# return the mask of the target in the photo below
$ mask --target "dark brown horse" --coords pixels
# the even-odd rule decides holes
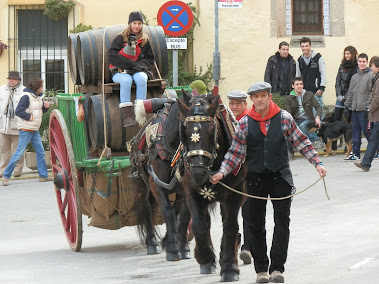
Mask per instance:
[[[220,255],[221,282],[238,281],[239,273],[237,257],[238,243],[238,213],[243,201],[243,197],[219,185],[213,185],[209,182],[210,172],[218,170],[230,145],[226,130],[220,122],[220,113],[219,96],[207,95],[192,97],[189,106],[178,100],[178,106],[183,117],[179,132],[183,148],[182,155],[184,163],[184,170],[182,178],[182,183],[185,193],[192,220],[192,230],[196,240],[195,257],[200,266],[201,274],[215,273],[216,259],[210,235],[211,218],[209,212],[209,206],[216,201],[220,202],[223,225],[223,232]],[[245,185],[244,178],[246,174],[246,168],[244,164],[236,176],[231,174],[224,178],[224,183],[240,191],[245,193]]]
[[[141,239],[146,245],[148,254],[156,254],[161,252],[157,240],[157,235],[153,225],[153,217],[154,208],[158,203],[162,211],[164,220],[166,224],[166,235],[163,240],[163,246],[166,250],[166,259],[169,261],[176,261],[182,259],[189,259],[191,256],[186,236],[190,215],[187,206],[183,189],[175,174],[179,169],[180,166],[171,167],[171,161],[179,146],[179,118],[180,114],[177,106],[177,102],[167,104],[164,108],[160,110],[154,119],[146,123],[137,136],[130,155],[133,168],[132,174],[133,186],[136,198],[136,209],[139,226],[138,226]],[[146,137],[146,145],[141,150],[140,141]],[[183,102],[184,105],[188,104],[188,100]],[[188,95],[183,97],[187,99]]]

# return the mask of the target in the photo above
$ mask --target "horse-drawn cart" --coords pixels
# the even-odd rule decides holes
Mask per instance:
[[[124,26],[114,26],[71,35],[69,39],[69,59],[72,78],[80,93],[76,94],[61,94],[57,96],[58,102],[58,109],[51,111],[49,132],[52,166],[56,194],[59,211],[63,226],[69,245],[73,251],[80,251],[82,242],[82,214],[90,217],[90,225],[100,228],[113,230],[128,226],[138,225],[135,210],[135,195],[131,185],[129,153],[126,148],[126,142],[133,138],[139,130],[139,126],[122,127],[121,113],[119,107],[119,85],[110,83],[108,68],[107,51],[114,37],[126,27]],[[165,38],[162,27],[152,27],[148,26],[145,30],[149,36],[156,60],[155,79],[148,82],[148,98],[164,97],[165,83],[161,76],[165,76],[168,70],[167,53]],[[153,224],[160,224],[164,221],[158,206],[153,214]],[[77,118],[78,106],[83,107],[85,114],[85,119],[80,123]],[[132,87],[132,98],[135,98],[135,88]]]

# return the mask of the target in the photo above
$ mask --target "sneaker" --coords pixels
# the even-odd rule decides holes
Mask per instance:
[[[324,144],[321,140],[318,140],[313,142],[312,143],[315,149],[320,149],[326,146]]]
[[[251,264],[252,260],[250,259],[252,259],[252,255],[251,255],[250,251],[244,250],[242,250],[239,255],[240,259],[242,260],[244,264]]]
[[[9,184],[9,179],[4,177],[2,177],[2,185],[4,186],[8,186]]]
[[[44,178],[40,177],[39,180],[39,182],[43,182],[52,181],[55,180],[51,177]]]
[[[22,174],[22,172],[14,172],[14,177],[20,177]]]
[[[353,161],[359,160],[361,159],[353,154],[348,155],[350,156],[344,158],[344,160],[348,160]]]
[[[354,164],[358,167],[362,169],[363,171],[368,172],[369,170],[369,169],[363,166],[360,162],[356,161],[354,161]]]
[[[379,152],[377,152],[374,157],[373,159],[379,159]]]
[[[269,283],[269,276],[267,272],[259,272],[261,273],[257,273],[256,283]]]
[[[269,281],[275,283],[284,283],[284,277],[280,271],[274,270],[276,271],[273,271],[270,275]]]

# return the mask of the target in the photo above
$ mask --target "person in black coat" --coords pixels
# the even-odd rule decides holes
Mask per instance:
[[[356,49],[352,46],[347,46],[344,50],[344,55],[338,70],[336,78],[335,91],[336,89],[336,101],[334,117],[334,121],[341,121],[344,110],[344,105],[345,97],[349,89],[351,79],[354,74],[358,72],[357,57],[358,53]],[[351,110],[347,120],[350,122],[351,118]]]
[[[154,54],[150,44],[148,36],[143,31],[143,16],[139,11],[130,12],[127,28],[120,34],[115,37],[108,52],[108,57],[113,81],[120,84],[120,107],[123,119],[123,127],[135,125],[133,101],[131,103],[131,87],[133,80],[136,85],[136,100],[145,100],[147,92],[147,83],[148,79],[152,79],[152,74],[151,69],[154,65]]]
[[[296,63],[292,56],[289,53],[289,44],[284,41],[279,44],[279,50],[272,56],[268,60],[264,76],[264,81],[268,83],[272,86],[272,93],[279,93],[283,96],[288,95],[292,89],[291,84],[291,80],[295,77],[296,69]]]

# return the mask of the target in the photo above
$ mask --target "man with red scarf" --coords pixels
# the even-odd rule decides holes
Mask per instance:
[[[277,198],[291,195],[295,190],[291,171],[289,166],[287,140],[316,167],[317,171],[321,177],[326,177],[326,170],[323,166],[316,152],[308,138],[300,131],[291,115],[286,111],[281,109],[272,101],[271,84],[264,82],[259,82],[252,85],[247,92],[254,105],[245,117],[239,121],[232,144],[225,156],[219,171],[211,177],[211,182],[215,184],[246,160],[248,167],[248,173],[246,177],[248,194],[257,196]],[[266,211],[266,200],[248,198],[249,217],[250,241],[251,245],[250,250],[252,254],[257,275],[256,283],[266,283],[270,282],[284,283],[283,273],[288,251],[291,198],[280,200],[272,200],[275,226],[270,254],[270,260],[267,254],[266,231],[265,225]]]
[[[247,109],[247,105],[246,98],[247,100],[247,95],[244,91],[240,90],[235,90],[227,94],[227,98],[229,99],[229,107],[236,119],[238,121],[248,113],[249,109],[248,107]]]

